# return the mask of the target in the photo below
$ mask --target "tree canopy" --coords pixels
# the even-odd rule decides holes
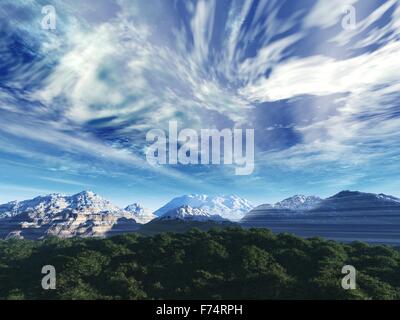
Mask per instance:
[[[343,244],[318,238],[304,239],[288,234],[275,234],[265,229],[226,228],[203,231],[195,229],[185,233],[164,233],[149,237],[132,234],[127,234],[104,239],[66,239],[50,238],[39,241],[17,240],[0,241],[0,299],[6,299],[400,299],[400,252],[395,248],[384,246],[373,246],[362,243]],[[56,267],[56,290],[44,290],[41,286],[41,270],[45,264]],[[343,265],[353,265],[357,270],[355,290],[344,290],[340,284],[344,276],[341,272]]]

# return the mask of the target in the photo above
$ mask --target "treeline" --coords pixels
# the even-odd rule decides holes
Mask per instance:
[[[183,234],[164,233],[151,237],[143,237],[136,234],[128,234],[105,239],[65,239],[51,238],[41,241],[12,240],[0,242],[0,299],[7,299],[400,299],[400,252],[396,249],[384,246],[371,246],[358,242],[347,245],[318,238],[304,239],[287,234],[276,235],[265,229],[253,229],[229,228],[225,229],[213,229],[207,232],[194,229]],[[56,290],[44,290],[41,285],[42,277],[41,270],[44,265],[53,265],[56,270]],[[341,272],[343,265],[352,265],[357,269],[355,290],[344,290],[340,284],[344,276]]]

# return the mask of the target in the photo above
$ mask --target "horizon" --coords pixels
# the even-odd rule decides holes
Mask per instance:
[[[400,130],[399,96],[400,70],[393,65],[400,53],[399,31],[395,24],[400,18],[400,3],[396,1],[368,0],[306,1],[301,5],[296,2],[252,0],[244,1],[159,1],[136,2],[107,0],[86,2],[55,0],[33,2],[6,0],[1,3],[0,120],[0,203],[28,199],[40,194],[59,193],[69,194],[90,188],[119,206],[136,202],[155,210],[176,196],[187,194],[237,194],[255,204],[273,203],[297,194],[317,195],[324,198],[341,190],[366,190],[400,197]],[[179,130],[194,136],[203,130],[254,130],[254,139],[240,141],[239,148],[233,138],[229,150],[227,140],[212,151],[204,150],[212,160],[198,163],[204,151],[198,144],[183,139],[167,138],[183,151],[164,164],[151,164],[147,157],[149,132],[166,132],[173,121]],[[236,157],[232,157],[232,143],[234,152],[255,148],[248,158],[254,167],[244,175],[236,175]],[[350,7],[357,14],[354,22],[345,9]],[[53,7],[53,12],[43,12],[43,5]]]

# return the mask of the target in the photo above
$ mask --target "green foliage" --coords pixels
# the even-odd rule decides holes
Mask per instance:
[[[214,228],[207,231],[196,229],[183,233],[163,233],[149,237],[132,234],[120,235],[106,239],[66,239],[50,238],[40,241],[13,240],[0,242],[0,299],[6,299],[288,299],[400,299],[400,254],[397,249],[386,246],[371,246],[363,243],[343,244],[318,238],[304,239],[288,234],[276,235],[265,229],[245,229],[233,227],[221,229]],[[341,286],[342,275],[341,270],[348,263],[357,269],[357,290],[344,290]],[[43,265],[53,265],[57,272],[57,290],[42,290],[41,285]]]

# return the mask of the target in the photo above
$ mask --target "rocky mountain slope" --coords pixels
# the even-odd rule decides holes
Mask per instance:
[[[135,219],[135,214],[121,209],[101,197],[90,191],[85,191],[71,196],[64,196],[60,194],[53,194],[23,201],[14,201],[0,206],[0,237],[5,238],[16,237],[34,239],[40,238],[51,235],[63,237],[84,236],[82,237],[97,236],[104,236],[138,228],[138,224]]]
[[[22,201],[13,201],[6,204],[0,205],[0,238],[10,238],[15,237],[19,238],[38,239],[48,236],[71,237],[77,236],[86,237],[98,236],[102,237],[120,233],[138,231],[142,224],[146,224],[157,217],[149,209],[143,208],[139,203],[134,203],[122,209],[90,191],[85,191],[69,196],[59,194],[52,194]],[[222,197],[214,197],[191,195],[174,199],[158,211],[160,221],[179,220],[185,222],[205,222],[212,221],[218,223],[226,220],[221,215],[225,215],[238,219],[253,207],[247,201],[236,196]],[[182,203],[189,203],[193,205],[179,205]]]

